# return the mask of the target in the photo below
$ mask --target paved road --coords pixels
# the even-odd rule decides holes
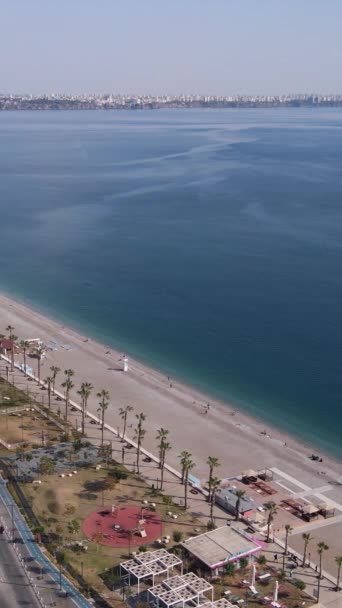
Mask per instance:
[[[35,541],[29,528],[16,505],[13,505],[13,513],[15,526],[30,556],[39,566],[50,579],[58,586],[60,576],[59,571],[42,552],[40,547]],[[72,584],[66,577],[62,576],[62,588],[68,595],[68,600],[70,600],[79,608],[90,608],[91,605],[85,598]],[[3,506],[7,510],[8,516],[11,516],[13,500],[7,489],[5,481],[0,476],[0,499]],[[3,608],[1,601],[0,603],[1,608]]]
[[[0,604],[1,608],[42,608],[31,587],[23,568],[13,548],[3,533],[0,537]]]

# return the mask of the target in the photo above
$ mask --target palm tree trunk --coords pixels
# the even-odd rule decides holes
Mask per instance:
[[[50,410],[51,406],[51,384],[49,380],[48,385],[48,407]]]
[[[209,483],[208,481],[209,490],[207,499],[209,503],[211,500],[212,482],[212,478],[213,470],[211,466],[209,469]]]
[[[320,597],[321,578],[320,574],[318,578],[317,594],[316,603],[319,603]]]
[[[184,506],[185,510],[187,510],[188,504],[187,505],[188,493],[188,472],[185,473],[184,488]]]
[[[85,398],[82,398],[82,434],[84,437],[85,433],[85,418],[86,402]]]
[[[127,412],[125,412],[124,418],[124,422],[123,435],[121,439],[121,442],[124,442],[125,438],[127,422]]]
[[[164,474],[164,461],[161,469],[161,479],[160,490],[163,490]]]
[[[104,441],[104,412],[102,413],[101,430],[101,445],[103,445]]]
[[[140,471],[139,467],[140,457],[140,440],[138,437],[137,452],[137,472],[139,475]]]
[[[24,361],[24,371],[25,377],[27,376],[26,365],[26,348],[23,349]]]
[[[164,474],[165,462],[165,452],[166,451],[162,450],[160,458],[161,477],[160,491],[161,490],[163,489]]]
[[[336,585],[337,591],[339,591],[340,583],[341,568],[342,564],[340,564],[338,565],[337,582],[337,587]]]
[[[14,367],[14,342],[12,338],[11,351],[11,370],[13,373]]]
[[[213,521],[213,513],[214,501],[214,497],[212,497],[212,499],[210,503],[210,520]]]
[[[65,398],[65,419],[67,422],[68,418],[68,407],[69,395],[69,391],[66,391]]]
[[[308,541],[306,541],[304,542],[304,546],[303,559],[302,566],[305,566],[306,559],[306,555],[307,551]]]

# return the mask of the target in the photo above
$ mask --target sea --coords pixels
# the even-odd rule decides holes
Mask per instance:
[[[342,460],[342,110],[317,108],[196,110],[0,112],[0,290],[87,334],[117,348],[154,367],[291,434],[320,450]]]

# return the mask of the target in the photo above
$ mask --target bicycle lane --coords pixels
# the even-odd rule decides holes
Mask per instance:
[[[11,509],[13,504],[13,517],[17,529],[31,557],[35,560],[43,564],[47,573],[58,586],[61,578],[59,571],[56,567],[44,554],[41,550],[40,546],[36,543],[31,531],[6,487],[6,482],[0,476],[0,498],[11,520],[12,516]],[[62,586],[62,590],[67,593],[69,598],[73,601],[78,608],[90,608],[94,605],[89,603],[86,599],[63,574],[61,580]]]

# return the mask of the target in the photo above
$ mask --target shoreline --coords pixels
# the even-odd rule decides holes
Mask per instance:
[[[248,403],[233,397],[227,398],[215,395],[205,388],[196,383],[196,379],[189,381],[175,371],[171,370],[170,375],[175,386],[181,387],[182,391],[191,392],[196,396],[195,400],[204,405],[209,402],[222,408],[223,415],[227,415],[228,410],[237,412],[241,418],[245,417],[246,424],[254,426],[259,425],[264,429],[268,429],[273,437],[285,438],[285,442],[295,444],[301,452],[304,448],[309,452],[319,451],[327,458],[338,463],[342,462],[342,457],[330,451],[326,451],[325,446],[316,444],[314,439],[303,436],[300,432],[296,433],[293,429],[284,427],[281,422],[279,424],[266,418],[267,414],[258,416],[253,412],[249,411]],[[146,376],[158,375],[162,380],[169,376],[166,369],[155,367],[153,362],[140,358],[133,353],[117,344],[112,337],[107,344],[94,332],[84,333],[83,327],[78,327],[75,320],[75,326],[62,314],[58,318],[58,311],[55,316],[50,310],[38,307],[36,303],[23,300],[0,289],[0,308],[2,297],[13,303],[26,309],[33,314],[38,314],[78,337],[88,338],[99,347],[109,349],[118,354],[123,352],[140,368],[144,369]]]
[[[323,464],[312,463],[307,455],[318,450],[277,428],[242,411],[238,407],[211,397],[199,390],[173,377],[168,380],[166,375],[134,358],[129,358],[129,370],[127,374],[121,373],[122,355],[118,350],[87,337],[78,330],[49,317],[45,313],[19,301],[1,291],[0,296],[0,333],[3,333],[9,323],[16,327],[14,332],[20,339],[29,337],[60,338],[71,347],[67,350],[62,349],[52,353],[48,352],[47,360],[42,362],[42,378],[46,375],[45,369],[56,363],[63,369],[70,367],[75,370],[75,390],[83,380],[91,381],[98,391],[103,385],[110,391],[114,408],[110,412],[111,417],[107,422],[121,425],[121,421],[117,413],[118,408],[131,402],[136,412],[144,411],[147,415],[147,446],[149,450],[159,426],[170,429],[170,436],[177,450],[190,449],[197,464],[195,475],[204,480],[206,468],[205,463],[207,457],[218,452],[222,467],[222,478],[232,474],[238,475],[244,469],[250,467],[261,469],[289,459],[296,468],[301,461],[303,468],[315,476],[324,467],[324,476],[334,479],[341,465],[341,460],[322,451]],[[169,461],[174,466],[178,465],[178,458],[170,454]],[[95,401],[94,395],[89,404],[90,412]],[[210,402],[210,409],[205,414],[206,404]],[[103,367],[110,362],[112,367]],[[76,392],[72,397],[77,400]],[[245,451],[250,451],[250,457]]]

